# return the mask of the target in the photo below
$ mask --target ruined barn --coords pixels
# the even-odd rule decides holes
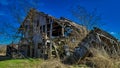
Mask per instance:
[[[42,12],[38,12],[37,10],[33,9],[31,9],[25,19],[21,25],[19,29],[19,34],[20,32],[22,36],[20,41],[19,44],[19,50],[24,56],[28,57],[32,57],[49,58],[55,57],[60,58],[62,58],[66,56],[71,56],[71,55],[77,59],[83,59],[86,57],[92,56],[95,55],[91,52],[91,48],[104,49],[110,56],[115,58],[120,56],[120,45],[118,40],[114,37],[105,31],[95,27],[94,29],[90,31],[85,28],[85,26],[80,25],[70,20],[63,17],[57,18],[54,17],[49,15]]]
[[[49,15],[42,12],[38,12],[37,10],[31,9],[26,17],[24,21],[21,25],[19,29],[20,34],[21,32],[22,37],[19,44],[21,48],[19,49],[22,49],[23,52],[24,50],[24,54],[30,57],[42,57],[46,58],[45,57],[49,58],[54,57],[62,57],[66,55],[69,56],[71,51],[72,53],[74,49],[79,43],[80,43],[82,39],[86,36],[88,32],[86,28],[84,26],[76,24],[76,23],[63,17],[61,17],[58,19],[54,17]]]

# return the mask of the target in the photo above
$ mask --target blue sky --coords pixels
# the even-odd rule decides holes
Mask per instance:
[[[119,18],[120,14],[120,0],[36,0],[38,5],[36,6],[37,10],[41,11],[56,17],[59,18],[61,16],[66,17],[70,19],[74,20],[74,19],[71,12],[71,7],[76,7],[74,6],[80,5],[84,7],[89,11],[91,11],[95,8],[97,8],[97,9],[100,15],[101,13],[102,15],[102,21],[106,23],[106,25],[102,27],[102,28],[118,38],[119,38],[118,32],[119,34],[120,32],[120,26],[119,28],[120,22]],[[16,6],[18,10],[14,12],[22,11],[20,10],[22,10],[25,5],[32,5],[32,4],[34,0],[0,0],[0,30],[1,28],[0,32],[4,31],[7,33],[3,35],[0,35],[1,36],[0,39],[0,44],[4,44],[5,43],[7,44],[11,42],[12,38],[5,35],[8,33],[12,35],[16,31],[12,31],[14,30],[7,28],[6,30],[5,23],[11,25],[18,27],[20,25],[17,25],[16,20],[12,15],[14,13],[11,13],[11,7]],[[22,12],[21,12],[21,16],[23,16],[23,18],[24,18],[26,14]],[[21,5],[18,5],[18,2],[17,1],[21,2],[25,2]]]

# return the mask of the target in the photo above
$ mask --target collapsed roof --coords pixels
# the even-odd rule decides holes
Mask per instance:
[[[102,50],[102,49],[106,51],[109,56],[115,58],[119,56],[120,56],[120,44],[118,40],[114,37],[105,31],[100,29],[96,27],[94,29],[90,31],[88,35],[83,39],[81,43],[79,43],[79,46],[75,48],[75,52],[76,56],[80,58],[84,58],[90,55],[91,54],[92,54],[90,49],[92,48],[96,48]]]

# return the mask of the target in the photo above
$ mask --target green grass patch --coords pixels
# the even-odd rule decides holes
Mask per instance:
[[[59,68],[57,67],[62,68],[89,68],[85,65],[65,65],[63,64],[59,61],[54,59],[52,60],[47,60],[37,59],[29,58],[27,59],[14,59],[8,60],[0,61],[0,68]]]
[[[28,58],[30,59],[14,59],[2,61],[0,61],[0,68],[38,68],[38,66],[44,61],[41,59],[34,59]]]

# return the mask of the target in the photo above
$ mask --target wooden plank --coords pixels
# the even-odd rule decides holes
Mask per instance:
[[[52,29],[53,19],[51,19],[50,21],[49,19],[50,25],[50,60],[52,57],[51,58],[52,55]]]

